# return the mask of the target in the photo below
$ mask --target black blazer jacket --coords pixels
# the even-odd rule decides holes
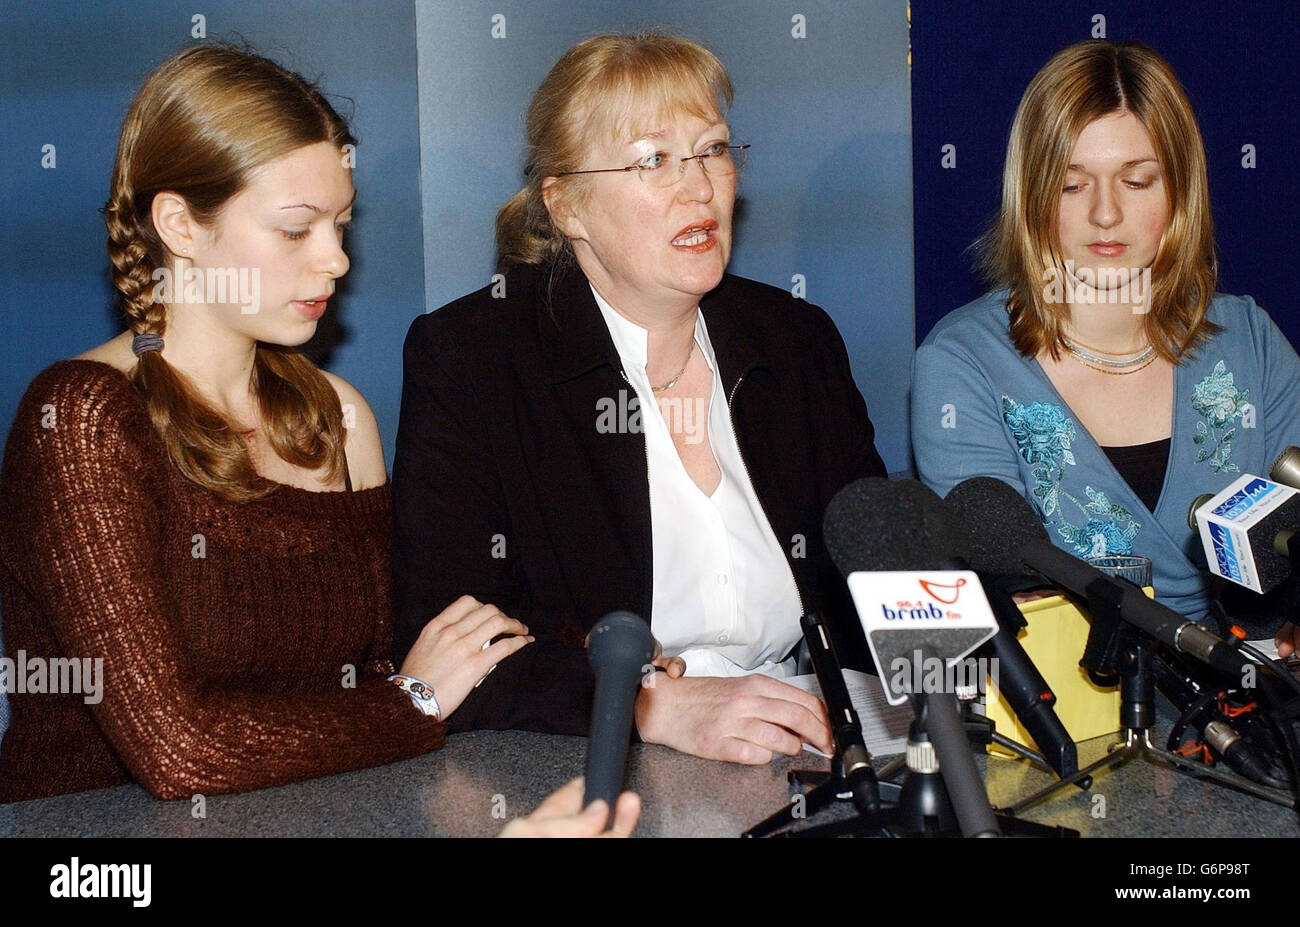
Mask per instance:
[[[537,639],[500,664],[449,719],[450,730],[516,729],[587,734],[594,686],[583,642],[588,631],[606,613],[621,608],[649,618],[652,604],[652,541],[645,438],[640,431],[609,427],[609,410],[627,409],[635,397],[585,276],[572,264],[568,270],[518,266],[497,283],[415,319],[405,340],[403,389],[393,476],[396,663],[400,663],[424,625],[461,594],[469,594],[524,622]],[[777,539],[785,550],[805,609],[826,615],[845,665],[871,670],[871,660],[846,587],[825,550],[821,530],[824,508],[838,489],[859,477],[886,475],[863,398],[854,384],[843,340],[826,312],[777,288],[729,275],[699,303],[715,352],[743,460]]]

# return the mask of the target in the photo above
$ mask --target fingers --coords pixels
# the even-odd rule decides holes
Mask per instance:
[[[828,753],[833,752],[833,746],[828,713],[823,702],[811,694],[782,682],[762,676],[750,676],[760,701],[751,708],[751,716],[780,726],[801,738],[800,747],[806,742]],[[793,751],[779,750],[790,755],[796,755],[798,750]],[[775,748],[763,742],[763,747]]]
[[[578,815],[569,819],[566,828],[560,835],[564,836],[587,837],[599,836],[605,832],[605,826],[609,816],[609,805],[603,800],[599,799],[593,802]]]
[[[481,642],[489,640],[502,634],[528,634],[528,628],[521,622],[507,616],[492,604],[482,605],[465,616],[456,626],[456,633],[461,639],[473,638]]]
[[[729,762],[747,765],[765,765],[771,762],[774,754],[770,751],[748,740],[731,737],[727,737],[722,740],[719,754],[716,758]]]
[[[1295,638],[1296,626],[1291,622],[1287,622],[1282,626],[1275,639],[1279,658],[1285,659],[1291,655],[1295,650]]]
[[[462,595],[431,620],[426,626],[436,623],[443,625],[447,625],[456,623],[475,610],[482,607],[483,603],[469,595]]]
[[[781,724],[760,717],[749,717],[741,720],[734,737],[759,747],[770,755],[777,753],[793,756],[798,755],[802,750],[804,739]]]
[[[480,651],[481,659],[488,661],[482,671],[486,672],[516,652],[535,640],[532,636],[515,636],[505,638]]]
[[[663,668],[670,678],[679,678],[685,674],[686,670],[686,664],[684,660],[678,656],[667,658],[663,657],[658,652],[652,661],[653,665]]]
[[[783,700],[802,706],[815,716],[827,717],[825,707],[821,699],[803,690],[776,679],[759,674],[744,677],[745,683],[751,687],[751,693],[763,697]]]
[[[529,816],[533,819],[547,818],[562,815],[571,815],[580,812],[583,797],[584,781],[583,777],[578,777],[571,780],[545,798]]]
[[[539,819],[536,812],[532,815],[509,822],[499,835],[505,838],[589,837],[601,836],[608,806],[601,800],[580,812]]]
[[[618,797],[615,807],[614,820],[606,836],[617,837],[629,837],[637,825],[641,811],[641,801],[637,792],[625,791]]]

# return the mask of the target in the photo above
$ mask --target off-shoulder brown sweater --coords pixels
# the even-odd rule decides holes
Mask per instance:
[[[170,799],[254,789],[403,759],[442,746],[446,727],[415,711],[407,695],[384,679],[391,671],[391,497],[388,485],[355,492],[312,492],[284,485],[258,503],[231,503],[186,480],[168,459],[138,393],[121,372],[97,361],[56,362],[36,377],[21,401],[5,450],[0,486],[0,595],[6,656],[31,661],[66,657],[102,659],[102,701],[90,705],[81,693],[11,695],[12,723],[0,747],[0,803],[139,781],[156,797]]]

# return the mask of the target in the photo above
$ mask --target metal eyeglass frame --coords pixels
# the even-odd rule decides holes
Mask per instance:
[[[658,173],[663,167],[649,167],[639,163],[620,168],[595,169],[561,172],[555,176],[564,176],[599,173],[624,173],[635,172],[644,183],[644,175]],[[705,153],[679,158],[679,167],[676,177],[666,184],[662,184],[665,188],[676,184],[684,177],[687,167],[686,162],[694,160],[699,161],[702,170],[706,175],[710,174],[705,160],[722,156],[721,152],[716,155]],[[750,144],[727,144],[726,150],[738,172],[747,157],[743,154],[752,146]],[[713,174],[712,176],[731,176],[728,174]],[[737,158],[732,152],[741,152]]]

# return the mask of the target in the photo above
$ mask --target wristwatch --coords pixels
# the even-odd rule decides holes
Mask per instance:
[[[408,694],[415,705],[425,716],[432,716],[435,720],[442,721],[442,715],[441,710],[432,687],[418,678],[402,674],[393,674],[387,678]]]

